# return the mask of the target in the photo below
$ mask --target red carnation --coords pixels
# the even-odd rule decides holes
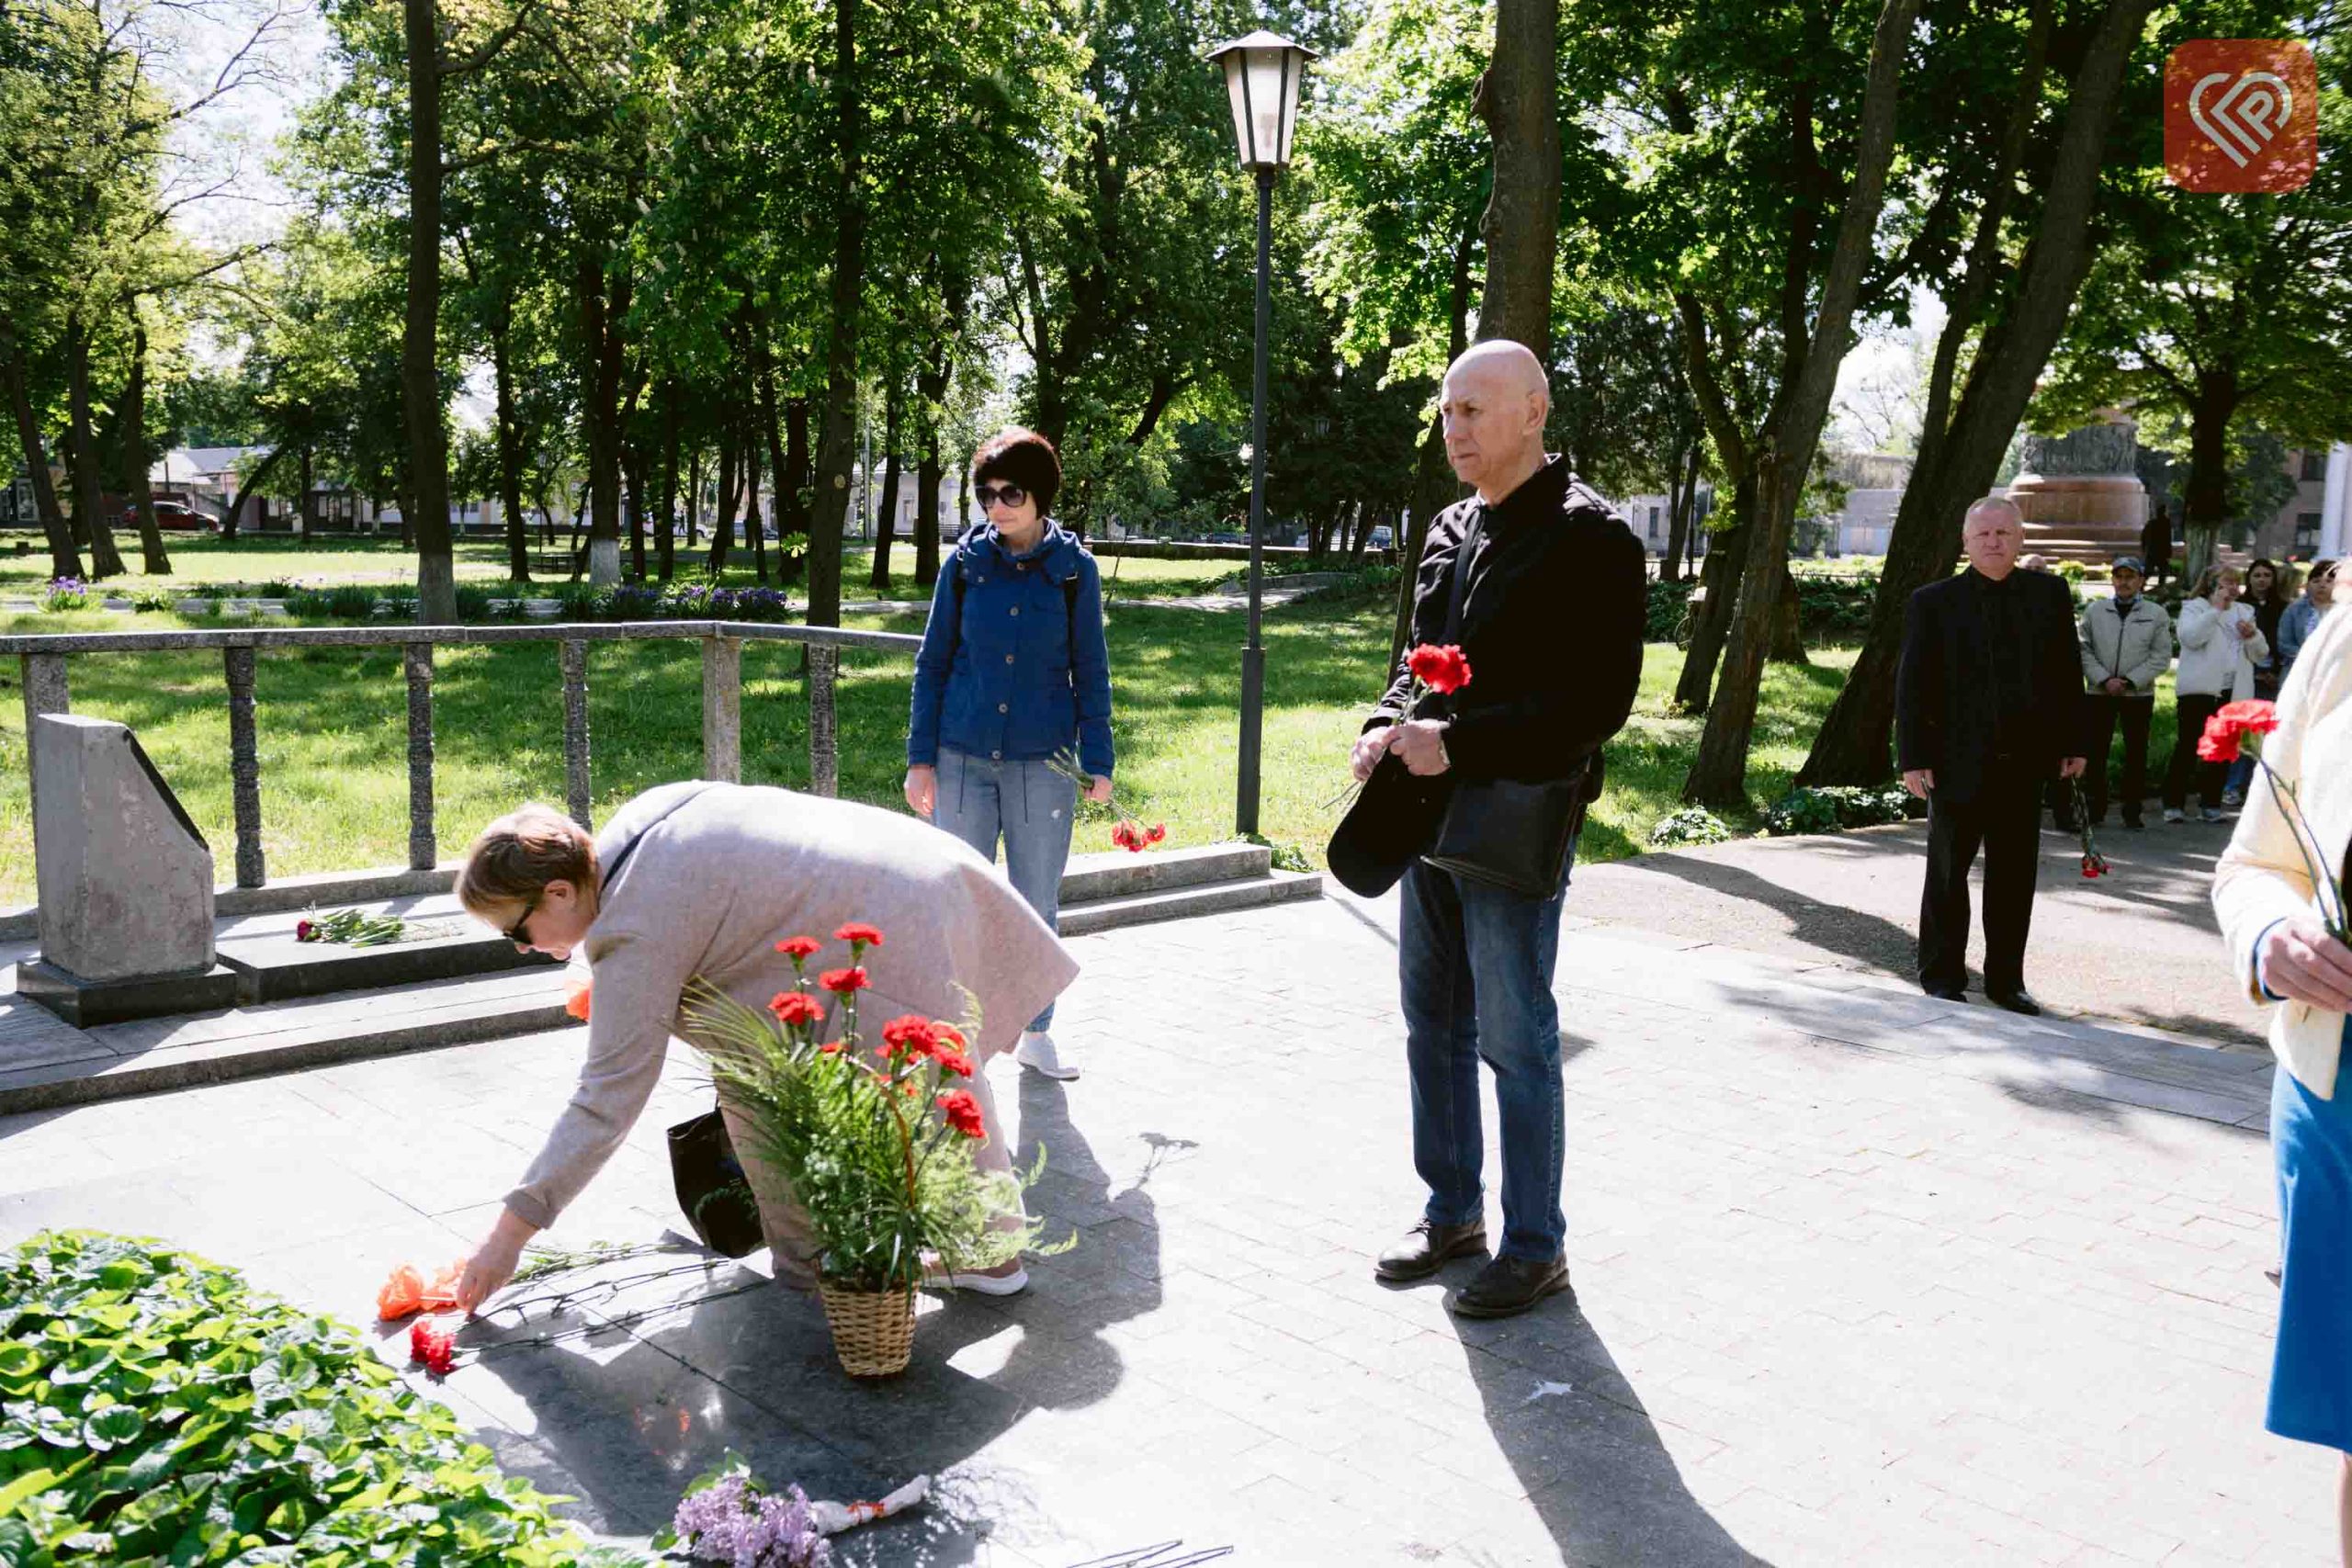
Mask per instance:
[[[951,1049],[960,1052],[968,1049],[969,1042],[955,1026],[943,1022],[935,1022],[934,1027],[939,1043],[944,1049]]]
[[[837,1041],[821,1043],[818,1048],[820,1054],[834,1055],[840,1055],[843,1049],[842,1042]]]
[[[1471,666],[1458,645],[1419,645],[1408,654],[1408,668],[1414,678],[1440,694],[1450,694],[1468,683],[1472,677]]]
[[[1147,830],[1145,835],[1147,841],[1153,844],[1160,843],[1166,838],[1166,829],[1163,824],[1155,824]]]
[[[981,1110],[977,1099],[970,1091],[959,1089],[942,1094],[936,1102],[951,1128],[963,1135],[976,1140],[985,1137],[986,1133]]]
[[[454,1330],[438,1329],[429,1318],[419,1318],[412,1326],[410,1348],[412,1359],[422,1363],[432,1373],[446,1377],[454,1368]]]
[[[815,938],[804,935],[796,935],[775,943],[775,950],[798,961],[812,955],[820,949],[821,943]]]
[[[2206,722],[2196,750],[2199,758],[2211,762],[2233,762],[2240,759],[2242,740],[2247,736],[2261,736],[2276,730],[2278,724],[2275,703],[2258,700],[2245,700],[2223,705]]]
[[[579,1021],[587,1022],[591,1020],[593,1001],[593,982],[581,981],[573,984],[569,989],[565,1008],[567,1014]]]
[[[825,971],[819,976],[819,983],[824,988],[844,997],[867,987],[869,981],[866,970],[861,965]]]
[[[300,942],[311,942],[317,940],[317,929],[311,921],[306,919],[298,921],[295,931],[295,939]]]
[[[834,934],[836,940],[869,947],[883,945],[883,936],[878,929],[869,924],[852,922],[841,926]]]
[[[962,1053],[944,1045],[935,1045],[931,1054],[944,1073],[968,1079],[974,1076],[974,1067],[970,1058]]]
[[[937,1046],[936,1028],[933,1021],[920,1015],[909,1014],[891,1020],[883,1026],[882,1036],[891,1054],[909,1053],[919,1055],[929,1055]]]
[[[1112,839],[1115,846],[1134,852],[1139,852],[1142,847],[1142,839],[1134,825],[1130,821],[1122,820],[1113,829]]]
[[[821,1021],[823,1014],[822,1005],[808,994],[796,990],[780,993],[771,999],[769,1007],[779,1021],[788,1026],[810,1026]]]

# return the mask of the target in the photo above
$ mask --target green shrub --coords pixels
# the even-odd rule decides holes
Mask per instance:
[[[1687,580],[1674,582],[1657,581],[1650,584],[1647,604],[1646,641],[1662,643],[1674,640],[1678,626],[1688,607],[1694,583]]]
[[[491,589],[476,583],[460,582],[454,588],[458,619],[461,622],[481,621],[490,618],[492,595]]]
[[[98,596],[86,582],[75,578],[56,578],[48,582],[41,598],[40,606],[43,611],[62,613],[87,609],[97,602]]]
[[[1659,820],[1651,830],[1650,842],[1655,847],[1675,847],[1713,844],[1728,841],[1733,836],[1730,829],[1712,812],[1702,807],[1689,807],[1675,812]]]
[[[550,1511],[554,1500],[500,1472],[490,1450],[466,1440],[454,1414],[408,1390],[356,1330],[251,1290],[236,1272],[153,1244],[94,1233],[42,1233],[0,1258],[0,1394],[10,1418],[0,1429],[0,1562],[36,1568],[66,1562],[273,1564],[351,1568],[368,1563],[545,1565],[635,1561],[590,1546]]]
[[[285,580],[272,580],[252,591],[252,597],[267,599],[288,600],[302,591],[299,585]]]
[[[1778,836],[1822,833],[1902,821],[1908,816],[1912,798],[1901,786],[1861,787],[1849,786],[1794,789],[1766,812],[1766,831]]]
[[[132,609],[137,613],[170,612],[175,609],[181,596],[171,592],[148,590],[139,592],[131,596]]]
[[[288,615],[299,617],[326,616],[333,613],[329,595],[317,591],[303,589],[288,593],[282,602]]]
[[[340,618],[365,620],[373,616],[379,596],[375,590],[362,585],[347,584],[333,588],[325,594],[326,613]]]

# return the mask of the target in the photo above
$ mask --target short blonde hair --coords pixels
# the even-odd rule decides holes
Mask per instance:
[[[455,886],[458,897],[467,911],[479,916],[498,906],[530,900],[554,881],[569,881],[593,900],[597,890],[597,867],[593,839],[566,814],[549,805],[532,803],[492,823],[476,839],[465,857]]]

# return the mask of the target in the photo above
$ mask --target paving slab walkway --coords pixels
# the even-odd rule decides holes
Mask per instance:
[[[2113,874],[2090,882],[2080,877],[2078,839],[2045,828],[2027,978],[2037,999],[2064,1013],[2131,1023],[2260,1048],[2264,1021],[2222,962],[2219,931],[2209,903],[2212,870],[2233,830],[2229,824],[2163,826],[2152,808],[2147,829],[2135,833],[2112,825],[2097,835]],[[1577,870],[1570,910],[1582,919],[1781,957],[1803,958],[1909,982],[1916,974],[1916,931],[1925,863],[1926,825],[1912,823],[1845,834],[1747,840],[1697,850],[1655,853]],[[1982,926],[1971,938],[1972,986],[1982,987]]]
[[[1033,1204],[1080,1238],[1021,1298],[929,1303],[907,1377],[868,1385],[839,1374],[816,1306],[722,1260],[624,1263],[466,1329],[458,1371],[429,1389],[600,1533],[640,1539],[662,1523],[682,1485],[727,1447],[825,1495],[873,1495],[921,1471],[941,1478],[936,1506],[842,1542],[849,1563],[1065,1567],[1165,1540],[1236,1548],[1233,1563],[1660,1566],[2328,1562],[2333,1457],[2264,1436],[2258,1425],[2272,1330],[2273,1194],[2261,1124],[2267,1062],[2077,1023],[2029,1023],[1821,963],[1579,928],[1562,943],[1569,1254],[1579,1294],[1503,1324],[1455,1321],[1443,1304],[1469,1265],[1414,1289],[1375,1284],[1370,1259],[1415,1214],[1390,906],[1337,899],[1077,939],[1084,969],[1057,1027],[1087,1075],[1064,1087],[997,1063],[995,1085],[1025,1158],[1048,1156]],[[565,1032],[0,1122],[0,1242],[65,1223],[158,1234],[233,1263],[300,1300],[357,1319],[390,1263],[449,1258],[482,1230],[571,1086],[582,1036]],[[560,1227],[562,1240],[655,1240],[675,1226],[662,1129],[709,1103],[682,1051],[627,1146]]]

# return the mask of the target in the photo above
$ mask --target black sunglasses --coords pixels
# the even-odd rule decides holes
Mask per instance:
[[[985,509],[1000,502],[1008,507],[1019,508],[1027,502],[1030,493],[1018,485],[991,486],[984,484],[975,488],[975,493],[979,504]]]
[[[522,913],[511,926],[501,932],[503,938],[519,947],[527,947],[531,945],[526,930],[527,922],[538,907],[542,894],[536,891],[527,900]]]

